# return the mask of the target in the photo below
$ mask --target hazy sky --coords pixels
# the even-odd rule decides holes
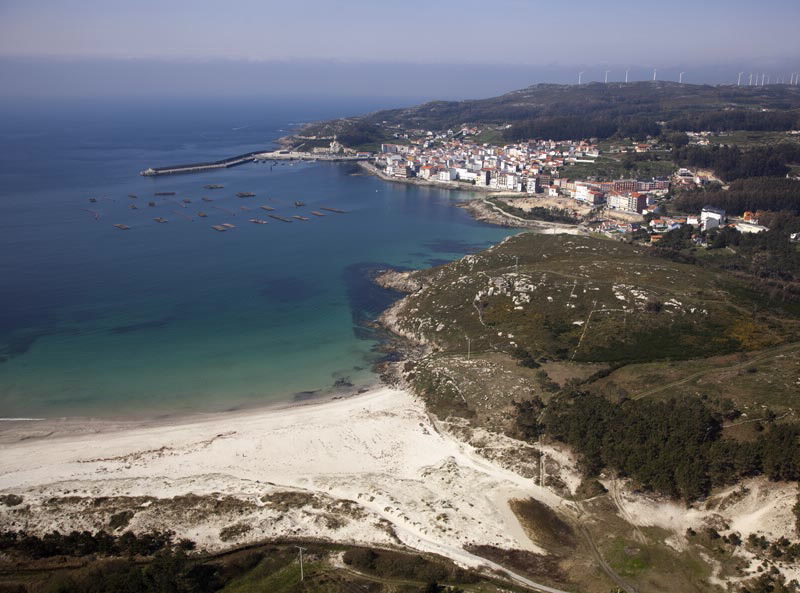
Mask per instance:
[[[722,63],[734,68],[773,67],[800,69],[800,0],[657,0],[555,0],[403,0],[399,3],[376,0],[121,0],[0,0],[0,58],[5,62],[0,75],[8,76],[7,64],[41,64],[47,61],[107,65],[110,61],[122,61],[128,69],[133,61],[152,63],[291,63],[326,62],[337,67],[343,63],[440,65],[443,77],[451,66],[501,65],[510,69],[525,67],[550,71],[586,67],[699,68]]]

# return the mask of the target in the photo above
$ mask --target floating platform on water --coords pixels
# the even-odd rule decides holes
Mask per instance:
[[[283,222],[289,223],[294,222],[291,220],[278,215],[273,214],[269,214],[270,217]]]
[[[293,218],[299,220],[304,221],[306,221],[311,220],[307,217],[298,215],[294,215]]]
[[[224,185],[218,184],[209,184],[204,186],[205,189],[215,190],[216,189],[220,189],[224,188]]]
[[[236,196],[240,198],[250,197],[254,197],[257,195],[253,192],[238,192],[237,191]]]
[[[325,214],[317,211],[313,211],[310,213],[316,216],[321,217],[327,216]]]
[[[158,223],[167,223],[168,221],[168,220],[162,217],[157,217],[153,219],[153,220]]]
[[[208,216],[206,212],[202,211],[199,211],[201,212],[198,212],[198,216],[204,218]]]
[[[130,228],[130,227],[124,224],[114,224],[113,226],[120,230],[129,230]]]
[[[164,192],[163,191],[161,192],[155,192],[154,195],[157,196],[172,196],[176,195],[176,192],[172,191],[168,191]]]
[[[266,211],[273,211],[276,210],[272,207],[264,205],[263,204],[260,208]]]
[[[340,209],[327,207],[321,207],[321,210],[323,210],[335,213],[342,214],[346,213],[346,211]]]
[[[213,225],[211,228],[217,231],[222,232],[229,230],[224,226],[222,225]]]
[[[268,224],[268,221],[261,219],[249,219],[249,222],[257,224]]]
[[[232,229],[235,228],[235,225],[230,223],[224,223],[220,226],[222,226],[228,229]]]

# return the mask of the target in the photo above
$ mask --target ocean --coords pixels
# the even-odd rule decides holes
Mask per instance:
[[[248,164],[226,170],[152,178],[137,174],[148,167],[210,160],[274,146],[273,141],[302,123],[401,105],[409,101],[241,98],[208,100],[196,99],[58,101],[44,100],[0,104],[0,257],[0,417],[147,417],[235,409],[364,388],[378,382],[372,366],[383,356],[376,348],[381,337],[365,326],[398,296],[375,286],[370,279],[378,269],[427,267],[450,261],[504,239],[511,231],[478,223],[455,205],[469,194],[386,182],[364,174],[354,165],[327,163]],[[311,220],[286,223],[268,217],[263,204],[283,216],[304,215]],[[347,214],[310,215],[322,207],[342,208]],[[232,230],[217,233],[211,225],[235,224]],[[249,218],[268,219],[267,225],[249,223]],[[238,198],[236,192],[254,192],[256,197]],[[223,189],[204,189],[207,184],[225,185]],[[156,196],[155,192],[175,192],[175,196]]]

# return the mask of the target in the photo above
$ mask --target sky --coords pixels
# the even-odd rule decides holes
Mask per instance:
[[[531,0],[405,0],[396,3],[371,0],[135,0],[0,0],[0,84],[0,93],[28,95],[56,93],[145,91],[196,92],[202,70],[245,92],[306,93],[308,78],[323,75],[318,89],[330,93],[361,92],[369,79],[378,83],[377,94],[405,91],[408,96],[449,89],[452,95],[477,94],[510,84],[572,81],[578,69],[589,71],[583,80],[602,80],[606,68],[619,78],[628,66],[645,77],[656,67],[668,76],[686,70],[686,81],[718,83],[745,69],[791,73],[800,69],[799,0],[671,0],[573,0],[566,2]],[[270,84],[253,85],[252,77],[274,78]]]

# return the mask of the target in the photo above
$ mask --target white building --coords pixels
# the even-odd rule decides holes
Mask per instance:
[[[455,169],[448,167],[439,172],[438,179],[440,181],[452,181],[456,179],[457,174]]]
[[[707,230],[721,226],[726,222],[726,212],[722,209],[710,206],[707,206],[702,209],[700,219],[703,230]]]
[[[740,232],[745,233],[758,233],[763,232],[769,230],[765,226],[752,223],[744,222],[739,222],[735,224],[735,228]]]

